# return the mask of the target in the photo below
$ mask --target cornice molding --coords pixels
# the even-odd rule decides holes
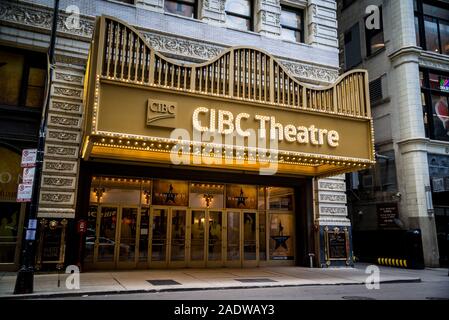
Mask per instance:
[[[442,55],[440,54],[436,54],[432,52],[423,51],[420,56],[419,59],[419,64],[420,66],[432,69],[436,69],[444,71],[449,72],[449,56]]]

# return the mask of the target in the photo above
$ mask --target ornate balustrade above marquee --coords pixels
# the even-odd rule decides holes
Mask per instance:
[[[102,78],[149,86],[158,86],[178,90],[272,104],[279,106],[296,108],[359,117],[370,117],[368,88],[366,84],[366,71],[362,70],[352,71],[338,78],[334,85],[319,89],[302,84],[290,75],[288,71],[272,56],[259,49],[247,47],[236,47],[226,50],[217,57],[207,62],[199,64],[181,64],[163,56],[148,45],[143,36],[134,28],[113,18],[103,17],[99,26],[101,31],[100,42],[102,63],[101,74]]]
[[[162,132],[146,128],[139,131],[110,129],[111,125],[101,126],[99,119],[110,118],[100,114],[119,110],[108,106],[115,102],[109,98],[114,94],[119,100],[118,91],[125,87],[137,93],[133,97],[141,94],[177,100],[184,96],[216,101],[245,105],[250,109],[254,106],[271,109],[274,113],[293,112],[291,118],[306,119],[310,125],[324,118],[327,127],[333,123],[339,124],[347,142],[339,147],[341,152],[314,146],[296,150],[290,147],[284,150],[280,144],[279,159],[286,172],[319,176],[350,171],[369,166],[374,162],[372,121],[369,101],[368,76],[366,70],[354,70],[339,77],[333,85],[320,88],[299,82],[271,55],[253,47],[232,47],[208,62],[197,64],[182,64],[165,57],[150,47],[143,36],[134,28],[112,17],[103,16],[98,18],[89,56],[85,97],[87,118],[82,156],[87,159],[91,156],[120,158],[124,160],[156,161],[169,162],[168,156],[161,158],[160,154],[169,152],[176,141],[158,133]],[[245,149],[238,151],[236,147],[230,157],[248,160],[252,157],[250,150]],[[189,150],[202,152],[205,145],[191,142]],[[192,111],[179,106],[179,113]],[[348,126],[352,124],[355,128],[353,133]],[[124,104],[131,100],[123,97]],[[356,152],[350,148],[364,149]],[[352,145],[350,139],[359,142]],[[255,161],[263,160],[254,156]],[[123,105],[123,113],[128,111]],[[240,109],[246,112],[244,106]]]

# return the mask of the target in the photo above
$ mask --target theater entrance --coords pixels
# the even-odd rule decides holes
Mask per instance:
[[[109,205],[105,204],[91,208],[90,217],[90,226],[94,225],[92,220],[95,220],[96,227],[91,234],[86,237],[86,256],[94,263],[97,268],[135,268],[137,247],[137,235],[136,231],[138,226],[139,210],[138,206],[127,206]]]
[[[237,210],[186,209],[171,207],[153,207],[150,219],[152,223],[152,232],[149,238],[149,247],[151,259],[149,267],[211,267],[232,266],[236,267],[247,266],[258,266],[258,240],[257,215],[255,211]]]
[[[93,177],[87,221],[84,256],[84,268],[89,269],[118,269],[230,267],[255,267],[261,265],[293,265],[295,248],[293,193],[293,188],[235,184],[207,183],[176,180],[146,179],[111,177]]]

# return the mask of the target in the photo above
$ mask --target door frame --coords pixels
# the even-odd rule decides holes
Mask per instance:
[[[260,245],[259,240],[259,217],[257,209],[241,209],[241,231],[240,235],[241,239],[241,255],[242,267],[257,267],[259,264],[259,249]],[[245,248],[244,244],[245,238],[245,233],[244,217],[245,213],[253,213],[255,217],[255,255],[255,260],[245,260]]]
[[[93,257],[93,267],[97,269],[128,269],[135,268],[138,260],[140,229],[140,206],[136,205],[129,205],[102,203],[97,205],[97,210],[96,227]],[[101,226],[101,220],[102,216],[101,212],[103,207],[112,207],[117,209],[114,245],[114,252],[112,261],[100,262],[98,260],[98,251],[100,246],[99,241]],[[135,253],[133,261],[119,261],[120,248],[121,242],[121,228],[122,212],[123,208],[132,208],[137,209],[136,234]]]
[[[136,205],[119,205],[119,220],[120,222],[117,229],[115,247],[115,260],[117,269],[131,269],[136,268],[138,260],[139,249],[140,231],[140,221],[141,217],[140,214],[141,210],[140,206]],[[134,260],[120,261],[121,236],[121,233],[123,208],[137,209],[136,218],[136,228],[135,241],[134,256]]]
[[[190,215],[187,207],[180,207],[174,206],[169,208],[168,221],[167,226],[168,230],[167,243],[167,263],[169,268],[183,268],[187,267],[188,263],[187,261],[189,252],[190,252],[188,244],[188,239],[190,228],[189,223],[189,219]],[[186,220],[184,240],[184,261],[172,261],[171,253],[172,245],[172,233],[173,229],[172,227],[173,211],[177,210],[184,211]]]
[[[206,267],[223,267],[224,263],[225,256],[224,256],[226,248],[225,235],[224,221],[226,216],[225,213],[226,210],[222,208],[218,209],[208,208],[206,211],[206,235],[205,240],[206,246],[205,259]],[[210,218],[210,212],[218,212],[221,216],[221,245],[220,249],[221,255],[221,259],[217,260],[209,260],[209,238]]]
[[[224,231],[225,240],[224,247],[224,266],[229,267],[255,267],[259,266],[259,220],[258,209],[227,209],[223,211],[225,211],[224,226],[225,224]],[[255,233],[256,237],[255,241],[256,249],[256,260],[245,260],[244,253],[244,230],[244,213],[253,213],[255,216],[255,224],[256,228]],[[229,260],[227,255],[228,251],[228,232],[228,215],[230,212],[239,213],[239,260]]]

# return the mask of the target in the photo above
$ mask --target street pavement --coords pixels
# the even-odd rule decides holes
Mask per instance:
[[[435,269],[413,270],[378,266],[380,273],[380,289],[368,290],[365,285],[366,281],[374,280],[373,274],[366,273],[368,265],[359,263],[353,268],[330,268],[326,269],[295,267],[228,268],[206,269],[146,270],[88,272],[80,274],[80,289],[70,289],[66,287],[66,279],[74,276],[69,274],[35,274],[34,293],[29,295],[13,295],[16,273],[0,273],[0,298],[43,298],[146,299],[222,299],[235,299],[240,297],[246,299],[263,299],[267,297],[281,299],[304,299],[313,298],[315,294],[318,299],[340,299],[344,296],[367,297],[378,299],[382,297],[401,298],[400,290],[405,290],[401,297],[405,299],[449,298],[449,283],[448,270],[441,268]],[[419,295],[411,294],[418,289]]]
[[[129,294],[111,295],[86,295],[78,297],[67,297],[63,299],[80,300],[192,300],[218,300],[222,301],[231,300],[251,300],[255,301],[266,300],[381,300],[447,300],[449,303],[449,279],[445,281],[422,282],[412,283],[388,283],[380,284],[379,289],[367,289],[365,285],[330,285],[264,288],[244,289],[214,290],[184,291]]]

